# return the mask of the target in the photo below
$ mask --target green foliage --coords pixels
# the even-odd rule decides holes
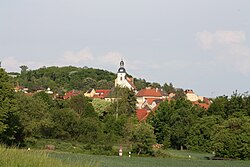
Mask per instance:
[[[93,105],[92,107],[91,101],[87,96],[86,98],[83,94],[79,94],[81,95],[74,96],[70,99],[69,104],[70,108],[71,108],[81,117],[89,116],[93,116],[93,117],[97,116],[97,114],[94,110]]]
[[[38,98],[38,99],[43,101],[49,108],[54,106],[54,102],[51,95],[50,95],[46,93],[44,92],[46,91],[40,91],[42,92],[34,93],[36,94],[32,97],[37,98]]]
[[[231,118],[216,126],[214,131],[212,140],[213,146],[213,148],[216,154],[216,156],[230,158],[249,159],[250,157],[250,153],[249,155],[250,149],[250,117],[246,116],[242,116],[237,118],[235,117]]]
[[[105,134],[109,135],[115,139],[125,138],[127,137],[124,132],[126,127],[127,126],[125,126],[129,118],[124,115],[121,116],[117,118],[113,115],[109,115],[111,114],[107,115],[103,121],[104,122],[103,131]]]
[[[152,147],[156,142],[156,138],[153,132],[153,127],[150,125],[146,123],[143,123],[135,125],[132,131],[132,135],[130,141],[132,142],[133,152],[137,153],[138,155],[141,154],[148,154],[152,155],[153,153]]]
[[[48,118],[48,105],[43,101],[39,99],[41,98],[34,98],[21,93],[19,94],[17,94],[17,105],[18,115],[20,118],[21,124],[24,129],[25,138],[26,137],[33,137],[38,138],[42,137],[42,135],[41,130],[45,120]]]
[[[84,118],[79,120],[79,129],[78,133],[79,135],[77,139],[79,141],[85,143],[93,144],[97,144],[101,138],[102,136],[102,131],[101,124],[98,120],[97,118],[89,117],[88,118]]]
[[[97,69],[87,68],[79,68],[70,66],[68,67],[45,67],[35,70],[31,70],[23,72],[19,78],[18,76],[18,82],[22,85],[29,88],[29,90],[45,89],[49,87],[53,90],[56,90],[57,92],[74,89],[81,90],[87,90],[90,88],[96,87],[104,89],[110,88],[113,86],[113,82],[115,78],[115,74],[107,71]]]
[[[156,88],[161,88],[161,85],[159,83],[153,82],[154,83],[150,83],[149,86],[149,87]]]
[[[107,81],[106,79],[101,79],[103,80],[100,80],[97,82],[96,89],[110,89],[114,87],[114,83],[111,79],[111,81]]]
[[[50,118],[51,122],[53,122],[52,126],[50,129],[51,131],[48,136],[52,136],[50,137],[55,138],[66,139],[75,138],[78,136],[78,132],[79,132],[77,128],[78,120],[79,118],[77,114],[74,110],[67,108],[63,108],[65,109],[55,109],[51,110],[51,114]],[[46,129],[49,130],[49,128]]]
[[[111,103],[111,102],[96,98],[91,101],[93,102],[91,102],[94,108],[95,112],[97,112],[99,117],[103,117],[104,115],[108,113],[108,108],[110,107]]]
[[[170,84],[164,83],[162,88],[164,88],[162,89],[168,93],[175,93],[176,91],[176,90],[171,82]]]
[[[9,112],[15,108],[12,107],[15,102],[14,101],[14,91],[9,81],[9,78],[6,72],[1,68],[0,69],[0,133],[3,133],[5,129],[6,129],[8,125],[3,122],[6,120],[8,112]]]
[[[21,85],[27,87],[32,91],[40,89],[45,89],[49,87],[55,92],[62,94],[67,90],[76,89],[80,90],[84,92],[90,88],[107,89],[111,89],[114,85],[115,74],[102,70],[88,68],[66,67],[44,67],[37,70],[28,70],[28,66],[22,66],[21,74],[14,78],[10,79],[4,70],[0,68],[0,141],[8,145],[19,144],[36,144],[37,140],[46,139],[54,139],[69,140],[83,143],[85,147],[90,149],[90,153],[113,154],[112,144],[125,143],[133,146],[133,152],[141,154],[153,154],[151,146],[155,143],[164,144],[164,148],[188,149],[193,150],[210,152],[215,150],[216,156],[227,158],[250,159],[249,153],[250,151],[250,120],[250,96],[247,94],[239,94],[236,92],[230,97],[224,96],[215,98],[207,111],[196,106],[185,99],[184,90],[175,88],[172,84],[165,83],[162,87],[159,83],[151,83],[147,82],[143,79],[135,79],[135,84],[138,89],[144,88],[149,86],[163,89],[166,93],[175,93],[174,100],[161,103],[155,113],[151,114],[147,124],[139,124],[135,119],[136,100],[135,93],[129,89],[116,87],[112,89],[110,96],[114,100],[110,103],[99,99],[93,100],[83,96],[83,94],[73,97],[69,100],[62,100],[54,99],[49,95],[44,92],[36,93],[33,97],[23,94],[14,94],[13,86]]]
[[[200,113],[200,109],[192,105],[191,102],[186,100],[182,98],[173,101],[170,102],[166,101],[162,103],[161,103],[156,112],[156,114],[149,119],[150,124],[153,125],[156,136],[157,142],[162,144],[166,144],[166,146],[170,146],[174,148],[180,149],[188,147],[187,146],[187,139],[189,134],[189,130],[192,126]]]
[[[21,70],[21,74],[25,74],[27,72],[28,68],[26,65],[22,65],[20,66]]]
[[[22,126],[21,128],[20,124],[20,120],[18,114],[17,116],[17,111],[16,104],[17,102],[15,97],[14,90],[10,82],[8,74],[1,68],[0,69],[0,141],[8,145],[17,144],[21,144],[23,140]]]
[[[142,78],[136,79],[135,77],[134,81],[135,87],[136,85],[137,90],[140,90],[149,86],[150,83],[148,81],[147,83],[145,79],[140,79]]]
[[[197,119],[189,131],[189,135],[187,139],[188,143],[187,142],[187,147],[192,150],[210,152],[214,151],[212,147],[212,138],[215,126],[223,121],[222,117],[218,115],[212,115],[210,116],[204,116],[200,118]]]
[[[109,109],[110,111],[110,113],[117,115],[115,116],[124,115],[130,116],[134,115],[136,108],[136,100],[135,93],[131,90],[127,88],[114,87],[116,88],[112,91],[110,96],[116,99],[117,100],[114,100]]]

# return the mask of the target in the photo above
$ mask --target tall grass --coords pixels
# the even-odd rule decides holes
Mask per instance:
[[[3,167],[88,167],[97,166],[99,165],[95,162],[89,162],[87,161],[83,163],[82,161],[81,163],[77,162],[65,163],[65,162],[59,159],[48,157],[48,153],[44,151],[35,151],[29,150],[31,151],[12,148],[6,148],[2,146],[0,146],[0,166]]]

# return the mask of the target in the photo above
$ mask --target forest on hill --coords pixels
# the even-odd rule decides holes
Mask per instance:
[[[199,151],[214,152],[215,156],[223,158],[246,159],[250,159],[250,95],[234,93],[229,97],[223,96],[213,99],[210,108],[206,110],[193,104],[182,96],[176,96],[175,100],[162,102],[154,113],[152,112],[146,122],[139,122],[136,117],[135,111],[136,107],[136,100],[134,92],[128,89],[116,87],[114,91],[117,100],[113,102],[108,102],[98,99],[97,101],[86,97],[82,94],[78,95],[66,100],[56,99],[42,91],[32,96],[28,96],[21,92],[14,92],[15,80],[27,86],[32,87],[32,83],[37,86],[43,88],[55,86],[61,86],[60,89],[71,89],[72,83],[69,74],[89,77],[90,76],[95,76],[94,80],[98,82],[103,79],[110,83],[115,75],[106,71],[100,70],[101,76],[91,73],[92,69],[84,69],[72,67],[60,68],[57,72],[57,67],[44,68],[31,71],[22,71],[20,76],[13,79],[0,67],[0,142],[10,146],[15,145],[21,147],[35,147],[39,141],[45,141],[49,139],[64,141],[75,143],[76,142],[80,143],[81,147],[77,148],[79,152],[97,154],[116,155],[118,150],[114,150],[114,146],[122,145],[135,154],[145,154],[153,156],[165,156],[160,152],[154,150],[152,146],[157,143],[163,145],[162,149],[185,149]],[[164,84],[166,90],[171,91],[171,90],[178,91],[171,86]],[[89,72],[73,72],[78,70],[86,70]],[[58,73],[63,69],[68,72]],[[156,83],[149,83],[149,85],[156,85]],[[104,76],[106,72],[108,76]]]
[[[48,67],[44,67],[34,70],[29,70],[27,66],[23,65],[19,67],[21,68],[21,73],[9,73],[9,75],[16,76],[12,78],[12,83],[16,86],[21,86],[25,87],[29,89],[29,91],[33,92],[37,90],[45,90],[48,88],[60,94],[64,94],[67,91],[75,89],[80,91],[85,92],[91,88],[98,89],[112,89],[114,86],[114,82],[116,77],[115,73],[107,71],[108,70],[97,69],[85,67],[75,67],[71,66],[59,67],[54,66]],[[177,92],[177,94],[183,94],[183,89],[175,89],[172,83],[165,83],[162,85],[156,82],[149,82],[144,79],[140,78],[134,78],[134,83],[138,91],[139,90],[148,87],[156,88],[160,88],[169,93]],[[131,75],[127,74],[128,77],[132,77]]]

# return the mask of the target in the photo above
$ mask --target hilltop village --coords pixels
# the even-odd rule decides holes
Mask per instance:
[[[222,96],[211,99],[196,95],[191,89],[185,90],[176,88],[171,84],[166,83],[162,86],[156,83],[151,83],[141,79],[132,78],[127,72],[124,61],[121,61],[116,74],[106,71],[92,68],[64,67],[44,67],[37,70],[28,70],[27,66],[21,66],[21,74],[7,73],[0,67],[0,107],[1,130],[0,142],[10,146],[15,145],[36,148],[55,149],[80,153],[112,155],[117,155],[117,148],[122,147],[136,155],[145,154],[153,156],[170,156],[164,151],[169,148],[173,149],[198,151],[214,153],[214,157],[226,158],[249,159],[250,141],[249,127],[250,119],[250,96],[246,94],[240,94],[236,92],[230,96]]]
[[[137,89],[134,83],[134,78],[128,77],[127,72],[125,68],[125,64],[123,60],[120,61],[120,66],[117,72],[115,82],[115,87],[127,88],[131,90],[135,93],[136,99],[136,114],[139,121],[145,121],[149,114],[155,111],[161,102],[174,100],[175,94],[174,92],[165,92],[162,88],[158,88],[148,87],[137,90]],[[30,92],[28,88],[20,86],[16,86],[15,89],[16,92],[23,92],[30,96],[37,92],[45,91],[45,93],[52,95],[54,98],[69,99],[82,93],[84,93],[84,96],[94,99],[99,99],[111,102],[115,101],[116,99],[111,92],[115,89],[101,89],[91,88],[85,92],[83,92],[80,90],[73,89],[69,91],[65,92],[65,94],[60,96],[55,92],[49,88],[45,90],[36,90],[36,92]],[[188,89],[183,92],[185,96],[185,98],[193,103],[193,105],[197,105],[207,110],[212,102],[207,98],[202,96],[196,95],[194,91],[190,89]]]

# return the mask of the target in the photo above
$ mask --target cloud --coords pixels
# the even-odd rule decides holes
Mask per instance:
[[[226,49],[221,53],[217,55],[216,59],[219,60],[220,63],[225,63],[229,69],[230,68],[231,68],[245,75],[250,75],[250,48],[245,45],[232,45]]]
[[[11,56],[11,57],[4,58],[2,61],[2,64],[1,64],[3,68],[4,68],[8,71],[20,71],[18,70],[21,63],[16,59],[15,58]]]
[[[242,43],[246,40],[246,36],[245,32],[241,31],[216,31],[214,35],[215,41],[221,44],[238,44]]]
[[[244,31],[217,31],[214,33],[206,31],[202,31],[204,32],[198,32],[196,35],[196,39],[199,45],[204,49],[211,49],[217,46],[218,45],[227,45],[238,44],[243,43],[246,39],[246,35]]]
[[[117,52],[109,52],[103,56],[99,57],[100,61],[105,63],[108,64],[116,65],[121,61],[122,57],[123,57],[121,53]]]
[[[78,64],[82,62],[91,61],[95,58],[92,55],[92,54],[88,48],[84,48],[86,49],[83,49],[77,52],[70,51],[66,51],[63,57],[63,61],[69,63]]]
[[[42,64],[45,62],[41,62],[27,61],[23,60],[21,61],[12,56],[11,56],[4,58],[2,61],[2,67],[6,69],[6,71],[11,72],[18,72],[20,71],[20,67],[21,65],[25,65],[28,66],[29,69],[38,69],[36,68],[41,67],[45,65],[46,64]]]
[[[208,51],[213,51],[214,60],[218,65],[232,69],[239,72],[243,74],[250,75],[250,45],[249,47],[246,43],[247,40],[245,31],[217,31],[213,33],[213,32],[204,31],[202,32],[198,32],[196,35],[196,42],[197,40],[199,46],[204,49]]]
[[[196,35],[196,40],[197,40],[199,45],[203,48],[205,49],[209,49],[212,48],[212,47],[214,40],[213,34],[209,32],[205,31],[203,32],[198,32]]]

